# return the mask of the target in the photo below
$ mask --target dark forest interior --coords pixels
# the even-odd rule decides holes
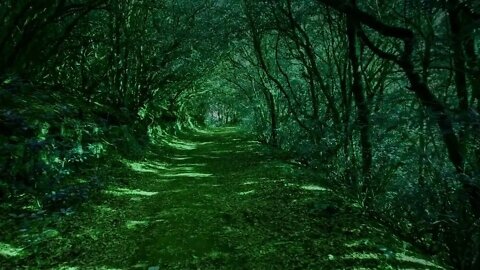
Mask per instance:
[[[21,0],[1,0],[0,13],[0,269],[447,269],[480,270],[480,1],[474,0]]]

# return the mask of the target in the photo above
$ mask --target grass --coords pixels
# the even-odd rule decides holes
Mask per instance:
[[[282,162],[267,148],[231,128],[193,133],[183,138],[168,138],[141,161],[118,160],[117,166],[109,169],[112,184],[97,198],[88,202],[71,214],[58,214],[37,219],[7,217],[0,225],[1,231],[9,232],[0,236],[0,269],[257,269],[444,269],[429,258],[424,257],[380,226],[362,216],[360,209],[348,205],[321,184],[326,180],[300,167]]]

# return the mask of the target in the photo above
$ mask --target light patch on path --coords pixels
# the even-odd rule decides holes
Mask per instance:
[[[162,141],[165,143],[165,144],[175,149],[180,150],[193,150],[197,149],[197,146],[198,144],[185,141],[177,140],[179,139],[175,139],[171,138],[173,139],[167,139]]]
[[[130,220],[125,223],[127,224],[125,224],[128,229],[134,229],[138,227],[144,227],[148,225],[150,223],[147,221],[142,221]]]
[[[173,160],[182,161],[192,159],[192,157],[184,156],[178,156],[174,157],[169,157],[169,159]]]
[[[434,263],[433,263],[423,259],[417,258],[403,254],[394,254],[393,257],[395,260],[400,261],[413,263],[424,266],[433,267],[439,269],[446,269]],[[382,254],[372,253],[366,253],[354,252],[354,253],[347,255],[342,256],[341,258],[344,259],[366,260],[371,259],[379,260],[387,258],[386,257],[386,256]]]
[[[124,196],[128,195],[139,196],[153,196],[158,194],[158,192],[152,192],[136,189],[116,188],[113,190],[109,190],[105,192],[108,194],[109,194],[117,196]]]
[[[156,162],[157,163],[148,162],[150,163],[137,162],[133,162],[123,161],[123,163],[127,165],[134,171],[139,172],[154,173],[158,173],[159,171],[160,170],[164,170],[168,168],[163,164]],[[151,165],[153,164],[154,166]]]
[[[304,269],[307,264],[302,262],[312,263],[310,269],[358,269],[376,263],[384,265],[396,264],[417,269],[443,269],[407,250],[389,238],[386,231],[369,226],[369,222],[364,223],[357,211],[348,209],[335,201],[333,192],[324,187],[309,174],[303,174],[303,169],[282,162],[256,142],[235,138],[235,134],[218,132],[205,135],[196,134],[187,141],[168,138],[170,149],[153,152],[143,160],[135,162],[127,161],[122,168],[132,176],[131,180],[107,191],[111,197],[103,201],[105,205],[83,215],[88,218],[80,219],[82,228],[95,227],[82,232],[90,242],[82,243],[86,248],[78,250],[86,253],[74,259],[67,250],[62,260],[64,266],[83,265],[77,269],[100,269],[108,261],[110,266],[125,269],[222,269]],[[328,214],[330,206],[343,210],[333,215]],[[378,246],[393,246],[388,251],[379,250]],[[98,232],[92,238],[91,231]],[[119,225],[111,227],[112,221]],[[339,226],[330,226],[335,221]],[[67,233],[75,237],[78,233]],[[91,225],[91,220],[98,221]]]
[[[251,185],[259,183],[257,182],[251,181],[247,181],[247,182],[242,183],[242,185]]]
[[[242,196],[255,193],[255,190],[248,190],[250,191],[240,192],[236,193],[239,195],[243,195]]]
[[[311,191],[327,191],[329,190],[325,188],[317,185],[304,185],[300,186],[301,189]]]
[[[25,253],[23,253],[23,249],[15,247],[9,244],[5,243],[0,243],[0,256],[9,257],[16,257],[21,256]]]
[[[160,174],[161,177],[171,178],[182,177],[201,178],[204,178],[213,176],[213,174],[199,173],[175,173],[171,174]]]

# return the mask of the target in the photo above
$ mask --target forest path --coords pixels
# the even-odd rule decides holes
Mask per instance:
[[[159,147],[147,155],[143,161],[121,161],[111,174],[114,184],[99,198],[87,204],[74,214],[56,221],[45,228],[53,237],[27,259],[30,263],[40,256],[43,264],[31,269],[230,269],[440,269],[411,250],[408,246],[377,225],[362,217],[358,208],[346,205],[329,190],[321,187],[321,177],[306,169],[279,160],[271,150],[241,134],[235,129],[219,129],[214,131],[193,133],[182,139],[170,137]]]
[[[268,148],[242,135],[235,129],[220,129],[204,133],[189,134],[188,138],[179,139],[171,138],[166,144],[170,147],[151,154],[145,162],[129,164],[141,180],[131,182],[129,190],[121,189],[119,194],[131,194],[126,197],[135,207],[129,207],[121,224],[135,232],[134,250],[126,263],[133,268],[144,269],[216,269],[334,269],[354,267],[365,267],[385,269],[391,265],[426,269],[435,267],[405,250],[403,244],[392,236],[367,221],[359,219],[358,209],[344,206],[329,190],[314,184],[321,181],[303,168],[287,164],[277,159]]]

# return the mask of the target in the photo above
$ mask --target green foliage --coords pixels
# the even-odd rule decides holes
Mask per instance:
[[[478,6],[471,1],[379,1],[349,2],[322,0],[307,3],[303,1],[256,1],[244,0],[244,11],[248,37],[234,44],[236,50],[228,60],[227,80],[250,104],[245,123],[257,136],[260,141],[274,144],[295,157],[296,161],[327,173],[331,188],[339,191],[357,201],[368,212],[387,223],[393,230],[421,248],[448,258],[454,267],[460,269],[477,269],[480,264],[478,249],[479,237],[476,233],[480,216],[480,197],[478,120],[480,81],[473,75],[478,69],[478,23],[473,22],[478,13]]]
[[[480,228],[480,80],[477,75],[479,70],[479,5],[474,1],[343,1],[321,0],[236,1],[64,0],[37,1],[27,0],[3,0],[0,4],[0,202],[20,208],[34,202],[48,210],[60,212],[87,201],[104,186],[102,168],[118,157],[142,160],[158,145],[191,152],[199,145],[179,143],[174,137],[199,127],[238,126],[261,142],[286,152],[288,161],[314,168],[328,179],[328,186],[363,207],[363,211],[370,214],[425,251],[447,259],[457,269],[478,269],[480,265]],[[222,260],[222,255],[212,252],[212,260]],[[274,254],[275,248],[270,247],[263,251]],[[141,168],[156,173],[157,169]]]
[[[32,85],[17,78],[10,78],[9,80],[5,80],[0,89],[1,103],[1,128],[0,139],[2,143],[0,159],[2,185],[8,185],[8,194],[13,196],[27,192],[40,197],[62,185],[71,174],[78,171],[80,166],[87,166],[86,162],[97,159],[103,156],[106,150],[105,145],[100,139],[103,134],[99,125],[91,121],[84,121],[78,120],[79,110],[73,106],[61,105],[60,98],[56,92],[43,92],[44,89],[36,88]],[[26,111],[25,104],[31,105]],[[34,91],[38,91],[36,95]]]
[[[1,201],[8,198],[15,200],[21,194],[26,193],[38,198],[49,198],[51,192],[62,194],[61,190],[69,186],[76,187],[76,176],[92,169],[97,169],[110,156],[119,154],[132,158],[143,158],[150,144],[161,141],[162,136],[176,132],[188,123],[187,118],[179,115],[188,113],[179,111],[185,98],[194,91],[192,86],[213,67],[227,44],[223,41],[230,35],[230,29],[214,30],[214,26],[226,21],[226,10],[231,4],[219,4],[212,1],[197,2],[181,1],[141,1],[135,2],[111,0],[76,0],[72,1],[3,1],[0,5],[0,13],[3,19],[0,25],[0,134],[0,165]],[[74,191],[80,198],[83,193]]]

